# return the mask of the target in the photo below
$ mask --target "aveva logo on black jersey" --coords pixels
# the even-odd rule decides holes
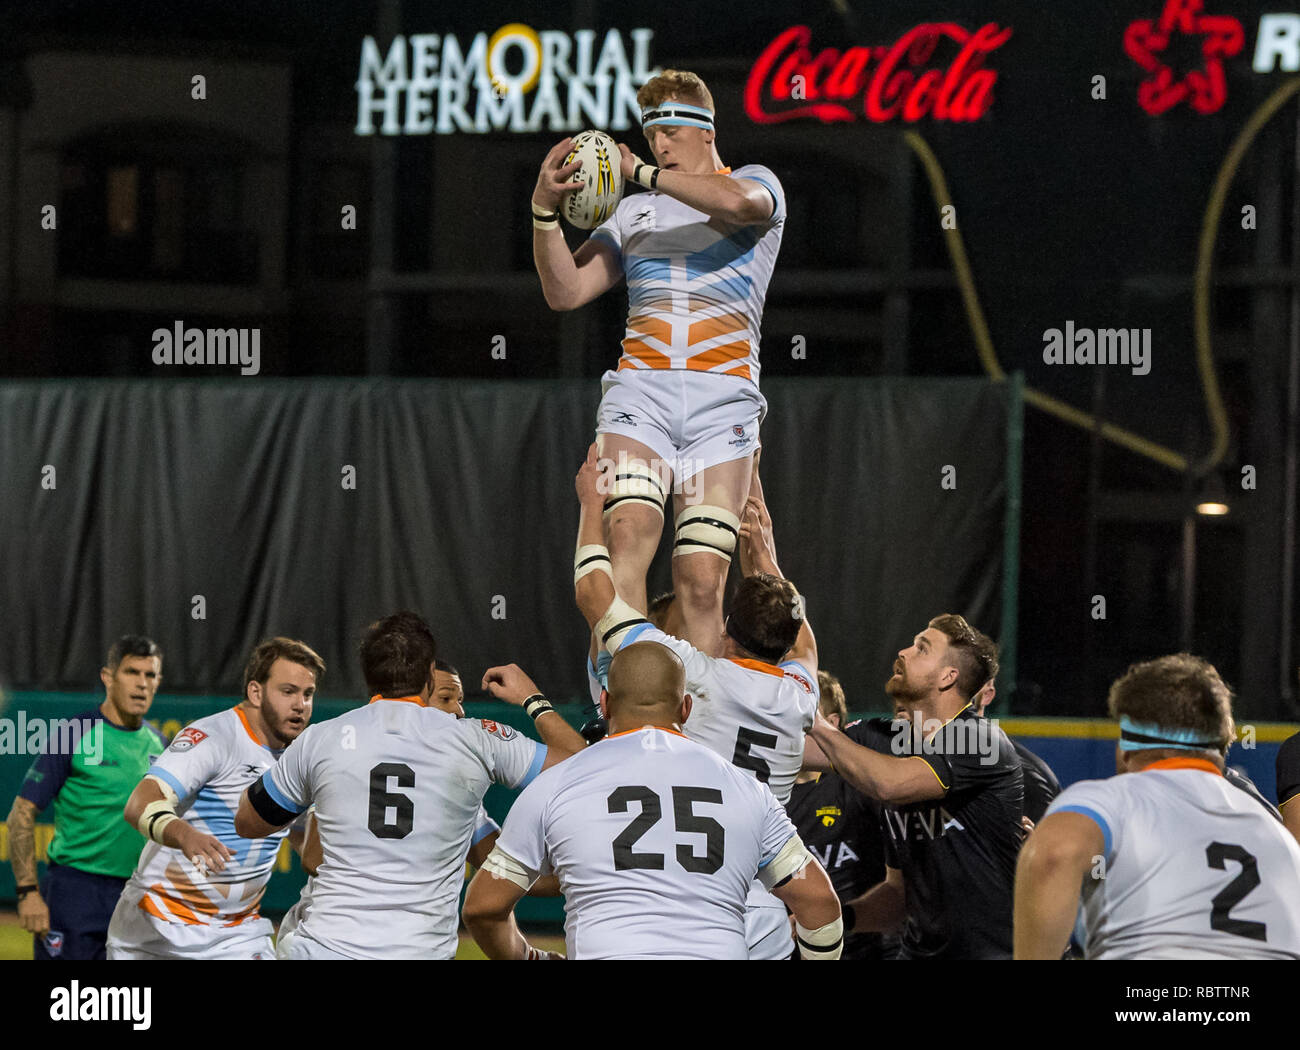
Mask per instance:
[[[950,829],[965,830],[965,826],[942,806],[928,808],[925,812],[915,810],[901,811],[890,808],[886,810],[888,826],[892,837],[897,841],[925,841],[940,838]]]

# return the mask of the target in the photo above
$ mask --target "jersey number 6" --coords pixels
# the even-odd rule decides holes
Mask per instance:
[[[415,786],[415,775],[411,767],[403,763],[380,763],[370,770],[369,792],[368,828],[376,836],[382,839],[400,839],[406,837],[413,829],[413,800],[408,796],[388,790],[388,778],[395,778],[397,788],[410,788]],[[394,820],[391,824],[387,818],[390,810],[394,811]]]
[[[716,873],[723,864],[726,830],[715,819],[694,814],[693,805],[698,802],[722,805],[723,799],[721,790],[701,787],[672,787],[675,827],[679,832],[704,834],[706,843],[705,856],[697,856],[688,844],[676,845],[676,860],[688,872],[710,875]],[[640,853],[633,850],[635,843],[662,818],[662,802],[657,793],[645,786],[626,786],[618,788],[608,796],[607,802],[609,814],[626,813],[631,802],[640,803],[640,813],[614,840],[612,845],[615,870],[665,870],[665,855],[656,853]]]

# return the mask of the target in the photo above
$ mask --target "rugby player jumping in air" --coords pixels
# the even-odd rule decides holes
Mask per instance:
[[[758,389],[760,326],[765,295],[780,245],[787,210],[780,182],[768,168],[753,164],[733,170],[723,165],[716,144],[712,95],[697,75],[668,69],[638,90],[643,130],[655,163],[644,163],[622,144],[622,175],[651,191],[624,197],[613,214],[576,252],[570,253],[555,217],[580,165],[564,163],[572,140],[557,143],[544,160],[533,197],[535,262],[548,306],[558,311],[580,308],[626,278],[630,309],[618,367],[605,373],[596,429],[600,456],[617,464],[605,504],[605,535],[617,592],[640,613],[646,612],[646,573],[660,541],[666,496],[675,485],[673,580],[680,620],[671,631],[711,654],[718,640],[724,584],[747,498],[765,402]]]

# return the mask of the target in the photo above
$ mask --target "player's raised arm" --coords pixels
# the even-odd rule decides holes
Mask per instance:
[[[534,260],[547,304],[554,310],[561,311],[576,309],[613,287],[621,277],[622,271],[618,250],[601,238],[590,238],[575,252],[571,253],[559,224],[559,212],[565,196],[577,190],[583,183],[572,181],[582,164],[578,161],[565,165],[564,160],[572,146],[573,139],[566,138],[551,149],[542,165],[532,199],[534,234]]]
[[[856,743],[818,713],[813,727],[808,735],[817,745],[831,768],[857,789],[878,800],[895,806],[944,797],[947,791],[930,763],[918,756],[903,757],[883,754]],[[805,751],[805,768],[811,756]]]
[[[196,866],[207,866],[218,872],[223,871],[233,854],[216,836],[203,833],[178,816],[176,810],[179,800],[172,787],[154,776],[146,775],[135,787],[124,808],[123,815],[126,823],[136,828],[146,837],[166,847],[178,849]]]
[[[741,516],[739,531],[742,556],[742,568],[746,574],[767,573],[785,579],[777,562],[771,518],[763,497],[756,470],[751,492]],[[801,596],[797,607],[803,620],[796,640],[786,658],[799,662],[811,674],[815,676],[818,668],[818,656],[815,638]]]
[[[543,770],[587,747],[584,738],[566,722],[554,709],[531,678],[514,663],[487,669],[480,686],[495,698],[522,708],[532,718],[547,752]]]
[[[1014,925],[1014,959],[1060,959],[1066,949],[1078,912],[1083,881],[1106,849],[1105,835],[1094,819],[1080,812],[1056,812],[1045,817],[1026,841],[1018,856],[1015,884]]]
[[[716,219],[738,225],[748,225],[765,222],[775,215],[778,203],[771,190],[756,180],[732,177],[721,173],[689,173],[644,163],[624,144],[620,142],[621,170],[625,181],[634,181],[649,189],[657,190]],[[646,135],[670,139],[679,132],[674,127],[658,127]]]

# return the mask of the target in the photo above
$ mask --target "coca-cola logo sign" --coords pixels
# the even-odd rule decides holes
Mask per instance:
[[[760,123],[777,123],[800,118],[830,123],[863,120],[880,123],[896,120],[912,123],[928,118],[938,121],[968,122],[980,119],[991,106],[998,72],[985,66],[986,58],[1009,39],[1013,30],[990,22],[973,31],[951,22],[919,24],[888,45],[853,45],[844,50],[826,48],[813,55],[810,27],[799,25],[784,30],[765,48],[752,68],[744,91],[744,107],[751,120]]]

